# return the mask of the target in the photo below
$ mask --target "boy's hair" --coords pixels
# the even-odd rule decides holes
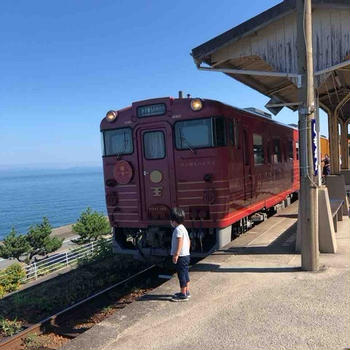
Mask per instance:
[[[175,207],[171,209],[170,216],[170,220],[173,221],[177,222],[178,224],[182,224],[184,221],[185,217],[185,213],[183,209],[176,207]]]

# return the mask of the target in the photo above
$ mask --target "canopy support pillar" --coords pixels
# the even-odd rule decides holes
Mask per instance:
[[[347,121],[341,123],[341,158],[342,162],[341,167],[342,170],[346,170],[349,169],[349,162],[348,143],[348,123]]]

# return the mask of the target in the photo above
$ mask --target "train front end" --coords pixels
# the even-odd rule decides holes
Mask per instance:
[[[171,208],[178,205],[177,194],[176,162],[174,131],[174,124],[184,117],[197,117],[195,100],[185,99],[160,98],[158,99],[135,102],[130,107],[117,111],[109,111],[101,123],[103,163],[106,201],[108,215],[114,236],[114,248],[117,253],[137,255],[142,258],[169,256],[172,232],[169,222],[169,214]],[[188,154],[192,157],[191,145],[184,144]],[[202,247],[197,255],[203,256],[207,254]],[[207,251],[215,244],[215,240],[208,245]],[[187,207],[186,216],[190,215]],[[209,169],[203,169],[204,173]]]

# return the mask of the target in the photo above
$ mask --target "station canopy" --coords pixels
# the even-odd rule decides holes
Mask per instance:
[[[296,0],[286,0],[249,20],[206,42],[192,50],[192,55],[197,67],[222,72],[243,83],[271,98],[271,104],[286,103],[290,109],[296,110],[298,106],[292,103],[298,103],[298,80],[296,76],[298,72],[297,37],[297,21]],[[336,112],[335,118],[348,122],[350,118],[350,0],[313,0],[313,52],[315,79],[315,85],[320,105],[328,114]],[[256,71],[288,73],[292,76],[262,76],[254,74],[236,74],[233,70]]]

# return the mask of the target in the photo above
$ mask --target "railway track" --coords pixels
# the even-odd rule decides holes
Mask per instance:
[[[55,332],[62,335],[65,333],[64,331],[60,332],[57,324],[58,319],[60,324],[64,321],[67,321],[76,311],[77,313],[79,307],[83,307],[92,302],[105,295],[109,292],[118,287],[120,287],[126,284],[130,281],[134,280],[143,275],[149,273],[156,268],[156,265],[153,265],[141,271],[140,271],[129,277],[112,285],[105,289],[94,294],[89,297],[78,302],[60,311],[55,314],[48,317],[35,324],[29,326],[29,327],[13,336],[8,338],[0,343],[0,350],[10,350],[23,349],[23,339],[27,337],[30,334],[42,335],[52,328],[56,328]],[[70,333],[67,338],[75,338]]]

